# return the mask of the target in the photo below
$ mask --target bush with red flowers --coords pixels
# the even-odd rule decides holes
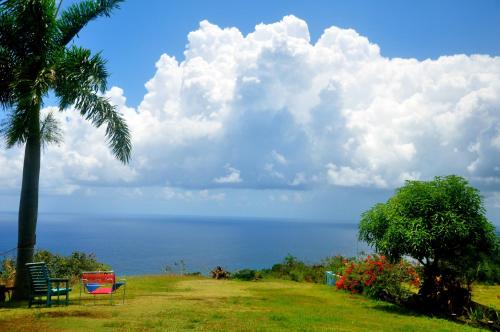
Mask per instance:
[[[354,294],[364,294],[379,299],[389,300],[395,302],[400,302],[411,295],[411,286],[419,286],[420,282],[420,278],[416,268],[411,264],[403,260],[398,263],[394,264],[387,261],[384,256],[367,256],[366,258],[347,262],[342,276],[336,283],[336,288],[346,290]]]

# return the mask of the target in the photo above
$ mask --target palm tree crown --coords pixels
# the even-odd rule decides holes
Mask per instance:
[[[49,90],[53,90],[59,101],[59,106],[62,111],[73,104],[83,117],[97,127],[105,124],[107,140],[115,156],[124,163],[129,162],[131,150],[130,134],[126,123],[117,111],[102,94],[106,91],[108,74],[105,67],[105,61],[99,53],[94,55],[87,49],[68,44],[88,22],[100,16],[107,16],[124,0],[114,0],[84,1],[72,5],[59,15],[55,0],[0,0],[0,103],[9,113],[2,129],[8,147],[26,142],[30,135],[47,143],[60,140],[55,120],[52,116],[39,120],[39,111]]]

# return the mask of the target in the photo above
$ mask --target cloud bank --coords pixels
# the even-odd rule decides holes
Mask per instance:
[[[394,188],[408,179],[424,179],[452,173],[465,176],[485,190],[498,191],[500,186],[500,58],[486,55],[454,55],[420,61],[415,59],[387,58],[381,55],[380,47],[351,29],[329,27],[315,43],[311,41],[306,22],[294,16],[287,16],[277,23],[256,25],[255,31],[245,36],[236,28],[221,28],[206,21],[201,22],[198,30],[189,33],[183,60],[163,54],[156,63],[156,73],[146,84],[147,93],[137,108],[128,107],[123,90],[114,86],[106,95],[121,109],[131,129],[134,149],[131,165],[123,166],[112,157],[105,143],[103,129],[95,130],[71,110],[57,114],[63,126],[65,140],[61,145],[49,147],[42,157],[42,193],[67,194],[94,187],[162,187],[167,200],[179,194],[171,188],[197,191],[200,198],[223,200],[225,195],[212,196],[205,190],[226,188],[304,190],[333,187]],[[22,149],[2,150],[0,154],[0,186],[4,191],[19,187],[22,163]]]

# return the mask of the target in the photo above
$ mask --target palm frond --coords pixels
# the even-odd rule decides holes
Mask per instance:
[[[0,30],[4,30],[2,45],[9,46],[11,50],[15,52],[17,56],[24,58],[35,54],[39,56],[37,62],[43,62],[44,59],[40,55],[49,53],[51,48],[53,48],[54,35],[58,29],[55,14],[56,9],[54,0],[4,0],[0,5],[0,11],[2,11],[6,21]]]
[[[40,123],[40,136],[42,145],[45,149],[45,147],[50,144],[57,144],[61,143],[63,139],[62,132],[60,128],[60,123],[54,116],[53,112],[49,112]]]
[[[17,107],[17,108],[7,115],[0,125],[0,136],[4,136],[7,148],[11,148],[17,144],[21,144],[25,143],[28,137],[29,119],[29,114],[25,109]]]
[[[0,107],[7,109],[13,105],[15,101],[13,97],[13,93],[11,85],[14,80],[13,60],[10,52],[5,48],[0,45]]]
[[[113,9],[118,9],[120,4],[123,0],[88,0],[73,4],[63,12],[57,22],[58,27],[60,32],[59,45],[67,45],[79,32],[83,27],[91,21],[101,16],[105,16],[109,17]]]
[[[129,162],[131,151],[131,146],[130,135],[127,124],[115,108],[110,104],[108,99],[97,94],[99,92],[103,93],[106,88],[106,81],[108,74],[105,68],[105,62],[98,53],[92,57],[90,50],[74,46],[69,49],[61,60],[56,66],[56,83],[54,87],[55,94],[59,99],[59,107],[62,110],[72,105],[88,120],[97,127],[106,124],[106,136],[113,153],[118,159],[124,163]]]
[[[20,40],[16,38],[15,23],[15,17],[8,14],[8,12],[5,8],[5,4],[0,4],[0,45],[11,52],[14,52],[19,49],[20,45],[19,46],[17,42]]]
[[[107,98],[100,96],[93,92],[86,90],[88,91],[81,91],[79,96],[75,104],[75,107],[85,119],[90,121],[94,126],[99,127],[104,124],[106,124],[106,130],[105,135],[113,153],[118,160],[125,164],[129,162],[131,154],[131,139],[129,130],[125,121],[117,110],[115,106],[111,105]]]
[[[79,47],[73,46],[70,49],[66,50],[64,56],[62,56],[56,65],[56,80],[54,88],[57,97],[59,97],[61,110],[67,108],[75,102],[81,89],[87,89],[94,92],[99,91],[103,93],[106,89],[108,73],[105,67],[106,61],[98,54],[91,56],[90,50]]]

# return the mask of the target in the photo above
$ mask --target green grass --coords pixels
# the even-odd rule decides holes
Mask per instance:
[[[500,310],[500,285],[492,286],[480,285],[476,285],[473,289],[473,300],[477,302],[496,309],[496,310]]]
[[[90,330],[105,331],[289,331],[471,331],[475,328],[442,319],[423,316],[384,302],[370,300],[361,296],[355,296],[321,285],[280,280],[265,280],[257,282],[223,281],[201,278],[165,276],[128,277],[125,305],[111,305],[105,296],[98,297],[95,305],[89,296],[84,297],[81,305],[78,301],[78,285],[71,294],[71,304],[67,307],[37,308],[28,309],[25,305],[9,308],[0,308],[0,331],[86,331]],[[482,287],[477,299],[488,305],[498,305],[495,295],[500,291],[499,286],[490,288]]]

